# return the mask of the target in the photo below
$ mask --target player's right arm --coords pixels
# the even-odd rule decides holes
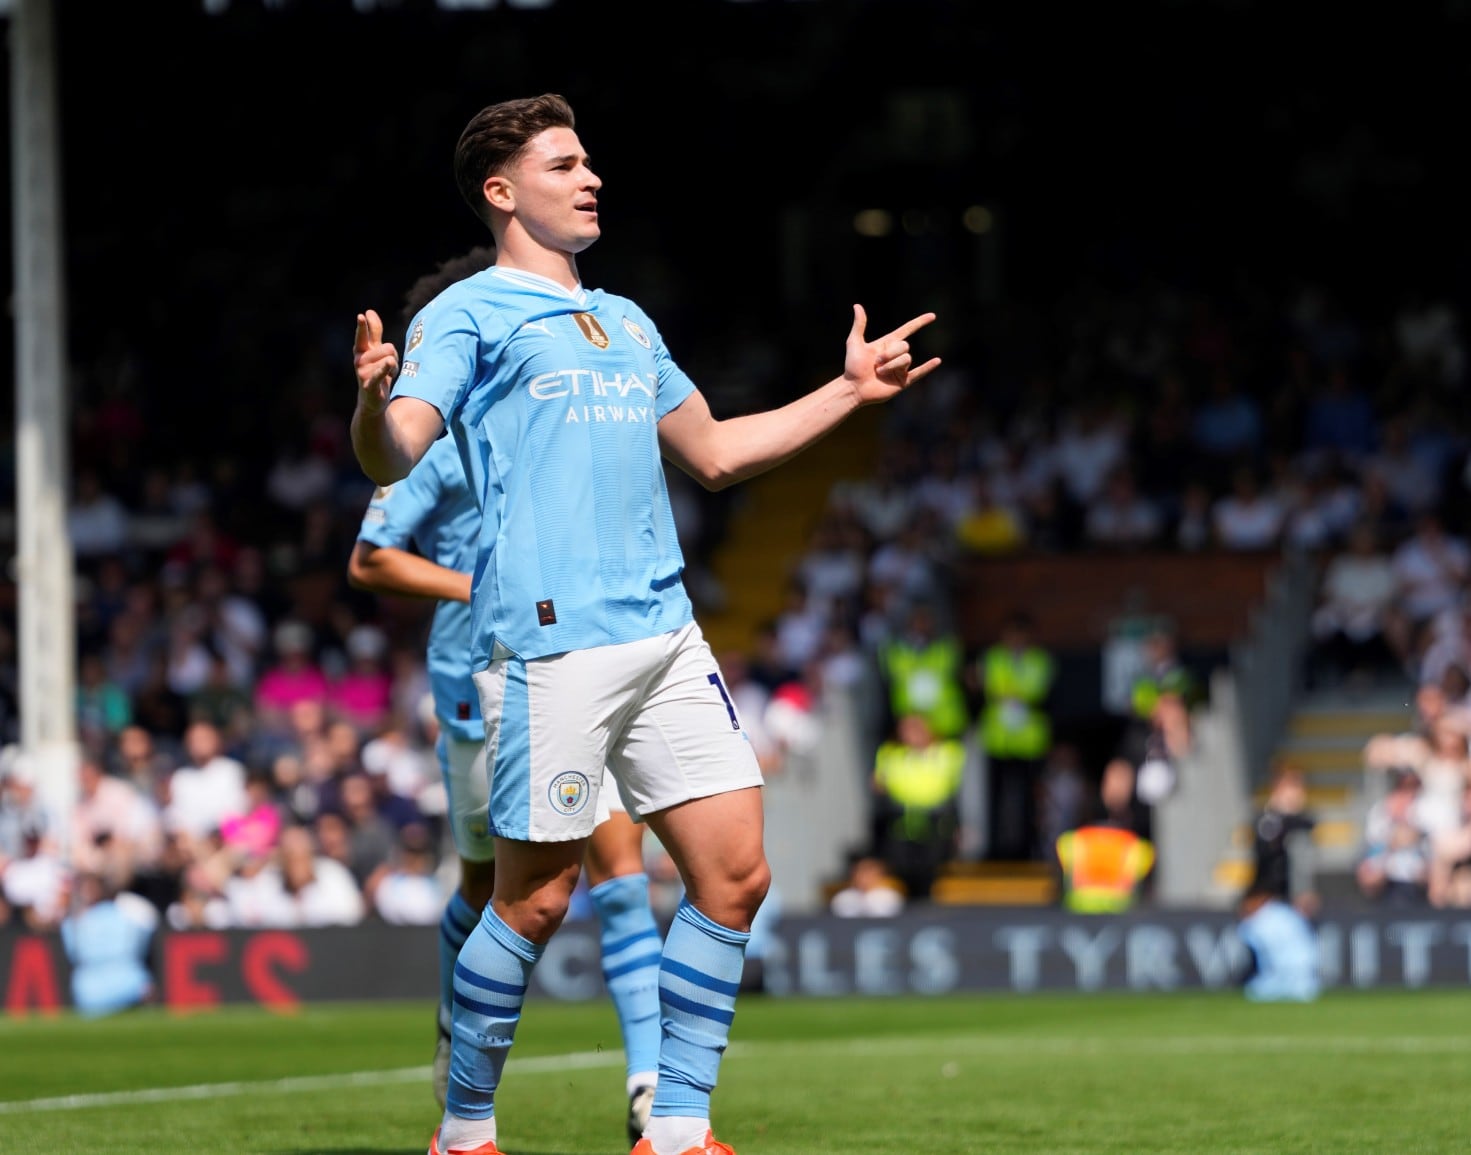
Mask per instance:
[[[469,603],[471,590],[471,575],[441,566],[418,554],[400,548],[379,546],[359,538],[355,545],[348,563],[348,578],[351,585],[370,592]]]
[[[352,444],[358,461],[365,474],[378,485],[389,485],[405,477],[444,430],[444,418],[435,406],[416,397],[392,397],[392,389],[399,370],[398,354],[392,343],[383,342],[383,321],[371,308],[358,315],[354,346],[354,361],[358,384],[357,402],[350,426]]]

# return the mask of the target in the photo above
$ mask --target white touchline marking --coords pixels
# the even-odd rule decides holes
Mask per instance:
[[[62,1096],[0,1103],[0,1114],[65,1110],[104,1106],[207,1099],[252,1093],[326,1090],[354,1086],[378,1086],[417,1081],[428,1076],[430,1068],[417,1067],[397,1070],[286,1078],[275,1080],[245,1081]]]
[[[1049,1056],[1253,1055],[1277,1052],[1309,1054],[1471,1054],[1471,1037],[1385,1036],[1230,1036],[1130,1037],[942,1036],[878,1037],[844,1040],[735,1043],[730,1046],[725,1058],[745,1059],[787,1053],[858,1057],[932,1054],[948,1059],[961,1055],[988,1057],[1027,1054]],[[110,1106],[197,1100],[248,1094],[295,1093],[414,1083],[430,1079],[430,1068],[419,1067],[129,1090],[0,1102],[0,1116]],[[621,1050],[511,1058],[507,1074],[550,1074],[623,1065]]]
[[[292,1077],[270,1080],[240,1081],[61,1096],[28,1100],[0,1101],[0,1115],[79,1109],[105,1106],[209,1099],[246,1094],[294,1093],[412,1083],[431,1079],[431,1067],[414,1067],[388,1070]],[[624,1064],[621,1050],[532,1057],[512,1060],[511,1067],[518,1073],[554,1073]]]

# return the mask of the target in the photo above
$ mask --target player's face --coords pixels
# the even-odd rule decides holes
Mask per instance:
[[[602,182],[593,171],[574,131],[561,127],[548,129],[534,138],[508,176],[515,200],[515,217],[523,229],[544,246],[555,251],[578,253],[590,246],[600,235],[596,196]]]

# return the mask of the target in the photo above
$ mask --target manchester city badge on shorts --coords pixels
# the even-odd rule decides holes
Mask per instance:
[[[565,816],[575,815],[585,806],[590,793],[590,785],[588,777],[578,771],[566,771],[556,775],[549,786],[548,793],[551,804],[559,813]]]

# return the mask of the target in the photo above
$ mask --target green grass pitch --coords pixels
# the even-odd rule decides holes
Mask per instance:
[[[1471,1150],[1471,991],[1334,992],[1313,1005],[1251,1005],[1235,994],[1012,996],[813,1000],[743,999],[713,1107],[718,1132],[743,1155],[967,1155],[971,1153],[1162,1152],[1449,1152]],[[425,1003],[321,1005],[285,1015],[238,1008],[180,1017],[152,1009],[91,1022],[71,1016],[0,1020],[0,1151],[70,1155],[420,1155],[438,1117],[428,1082],[433,1009]],[[498,1102],[502,1149],[509,1155],[625,1155],[623,1074],[616,1021],[608,1004],[530,1003]]]

